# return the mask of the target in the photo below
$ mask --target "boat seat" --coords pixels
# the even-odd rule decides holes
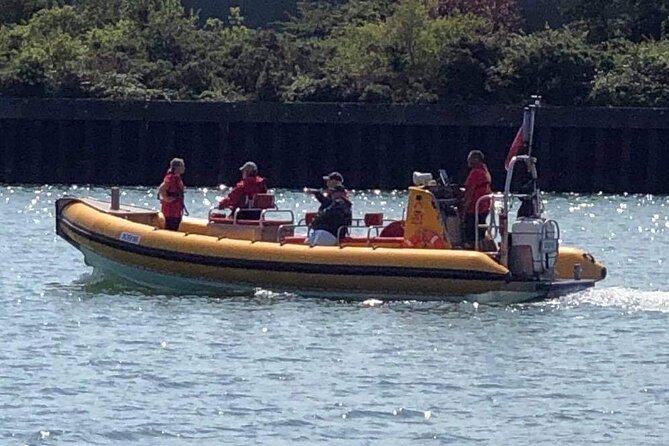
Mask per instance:
[[[264,220],[260,221],[256,220],[242,220],[238,220],[236,224],[249,225],[258,225],[262,224],[262,226],[267,227],[269,226],[274,227],[278,227],[284,225],[289,225],[293,223],[293,220]]]
[[[342,245],[353,245],[357,246],[378,245],[401,245],[405,239],[402,237],[373,237],[369,238],[365,237],[354,237],[346,236],[348,237],[343,237],[340,243]]]
[[[233,224],[245,226],[260,226],[262,222],[262,226],[268,226],[277,227],[283,225],[289,225],[294,222],[291,220],[244,220],[238,219],[235,224],[234,219],[227,217],[215,217],[211,216],[209,222],[214,224],[233,225]]]
[[[215,214],[211,214],[209,217],[209,223],[212,224],[233,224],[233,219],[224,216],[220,216]]]
[[[376,212],[378,213],[365,213],[363,220],[364,221],[364,225],[368,227],[373,226],[379,226],[383,225],[383,219],[384,215],[385,214],[381,213]]]
[[[282,238],[282,243],[287,244],[304,244],[306,240],[306,236],[288,236]]]
[[[382,213],[366,213],[362,219],[354,219],[355,224],[351,227],[359,227],[361,223],[364,227],[378,226],[382,226],[384,214]],[[300,222],[308,226],[312,223],[318,214],[318,212],[313,212],[305,212],[304,217]]]
[[[341,241],[340,245],[350,245],[361,246],[359,245],[367,246],[368,244],[375,245],[401,245],[403,242],[403,237],[375,237],[368,239],[365,237],[344,237]],[[288,236],[281,239],[283,244],[304,244],[306,240],[306,236]]]
[[[402,244],[404,241],[404,237],[385,237],[380,236],[376,237],[372,237],[370,240],[372,244]]]
[[[394,221],[389,224],[383,228],[378,237],[404,237],[404,221],[399,221]]]
[[[347,236],[341,238],[340,243],[362,243],[367,244],[369,240],[367,237]]]
[[[318,212],[306,212],[305,214],[304,221],[306,225],[311,225],[311,224],[314,220],[318,214]]]
[[[237,219],[235,223],[233,215],[227,216],[221,213],[216,209],[212,209],[209,214],[209,222],[217,224],[233,224],[249,226],[250,225],[260,225],[261,219],[264,226],[278,226],[292,222],[287,222],[284,220],[268,220],[260,218],[264,212],[279,212],[275,203],[275,199],[274,194],[262,193],[257,194],[247,201],[247,206],[236,209],[234,213]]]

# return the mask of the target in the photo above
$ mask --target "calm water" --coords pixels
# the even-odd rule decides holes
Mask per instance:
[[[595,290],[540,304],[508,307],[404,302],[375,306],[315,300],[259,289],[244,295],[218,298],[158,295],[91,275],[80,254],[53,234],[53,201],[64,193],[105,197],[106,189],[0,186],[1,244],[0,303],[0,445],[102,444],[162,445],[257,444],[492,444],[572,444],[665,445],[669,443],[669,272],[669,198],[646,196],[591,196],[561,195],[548,197],[549,214],[560,221],[565,242],[587,248],[609,268],[610,277]],[[384,206],[393,217],[402,213],[403,193],[355,193],[357,212]],[[189,189],[190,213],[203,216],[219,191]],[[309,196],[283,192],[281,206],[299,210],[316,207]],[[126,190],[125,203],[156,206],[153,189]]]

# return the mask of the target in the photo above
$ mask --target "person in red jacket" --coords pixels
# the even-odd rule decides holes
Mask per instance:
[[[483,153],[478,150],[471,150],[467,158],[467,163],[471,170],[470,171],[464,185],[465,190],[463,207],[464,211],[464,237],[467,245],[473,245],[475,238],[477,228],[479,233],[479,240],[483,240],[485,236],[485,229],[475,227],[476,223],[476,202],[483,196],[491,193],[491,176],[488,170]],[[488,216],[491,204],[490,200],[482,200],[478,209],[478,216],[479,224],[483,224],[486,220]]]
[[[218,208],[223,209],[230,208],[233,213],[238,209],[248,208],[256,194],[267,193],[266,180],[258,175],[258,167],[254,162],[248,161],[240,169],[242,176],[242,180],[237,183],[227,196],[219,201]],[[244,219],[256,220],[260,218],[261,211],[240,211],[237,218]]]
[[[161,203],[161,211],[165,218],[165,229],[170,230],[177,231],[179,227],[185,209],[184,200],[184,194],[185,188],[181,177],[185,171],[185,164],[183,159],[175,158],[170,161],[170,167],[161,184],[158,190],[158,198]]]

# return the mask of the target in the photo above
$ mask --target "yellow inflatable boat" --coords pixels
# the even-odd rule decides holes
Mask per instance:
[[[164,230],[164,218],[156,211],[73,197],[60,198],[56,204],[56,233],[81,251],[87,264],[106,273],[149,287],[187,293],[209,292],[224,288],[259,287],[348,300],[383,299],[449,300],[454,301],[471,300],[484,303],[514,303],[549,298],[585,289],[606,277],[606,269],[585,251],[560,245],[559,224],[543,218],[542,199],[536,184],[535,159],[528,154],[511,159],[504,193],[482,196],[477,206],[484,200],[492,201],[489,221],[476,223],[486,234],[469,249],[463,249],[456,187],[442,174],[437,182],[428,174],[415,175],[415,185],[409,188],[407,207],[402,221],[382,222],[377,214],[360,221],[356,228],[349,228],[349,234],[356,232],[363,236],[341,238],[338,246],[310,246],[298,233],[305,224],[295,224],[292,212],[260,208],[260,220],[250,221],[212,216],[208,219],[185,218],[178,232]],[[525,164],[532,188],[521,194],[511,193],[511,180],[516,163]],[[523,202],[513,224],[507,224],[512,205],[517,198]],[[531,134],[531,126],[524,134]]]
[[[404,237],[348,237],[338,246],[310,246],[294,235],[294,228],[286,221],[279,226],[269,222],[229,224],[185,217],[179,232],[163,230],[164,220],[157,211],[122,206],[113,211],[106,202],[68,197],[59,199],[56,204],[56,229],[58,234],[82,252],[87,264],[106,273],[121,277],[144,286],[181,292],[210,292],[218,288],[260,287],[297,292],[301,294],[360,301],[368,298],[391,299],[443,300],[512,303],[552,297],[584,289],[605,277],[606,271],[592,256],[578,249],[561,247],[544,272],[544,261],[539,259],[539,271],[534,271],[534,259],[521,257],[529,250],[511,250],[512,265],[503,265],[499,252],[456,249],[447,231],[434,231],[428,220],[441,224],[437,209],[438,201],[430,191],[422,188],[411,188],[409,201],[414,210],[404,223]],[[440,247],[435,249],[427,238],[422,246],[411,246],[421,231],[439,235]],[[430,204],[423,212],[422,225],[411,224],[419,201]],[[279,229],[287,230],[288,235],[280,234]]]

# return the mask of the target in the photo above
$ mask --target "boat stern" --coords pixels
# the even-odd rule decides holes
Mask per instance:
[[[596,282],[605,279],[607,275],[607,268],[595,259],[593,255],[588,252],[578,248],[570,247],[560,247],[557,262],[555,268],[556,277],[560,279],[589,280]]]

